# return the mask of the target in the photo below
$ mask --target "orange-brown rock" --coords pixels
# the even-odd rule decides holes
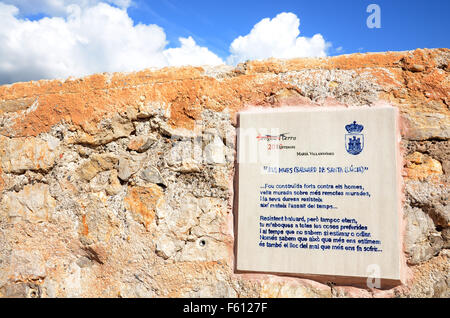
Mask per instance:
[[[435,177],[439,176],[443,174],[442,166],[441,166],[440,162],[428,156],[418,152],[414,152],[414,153],[406,157],[406,169],[407,177],[414,180],[424,180],[429,177]]]
[[[163,193],[160,187],[156,185],[145,187],[129,187],[127,195],[124,199],[125,204],[128,210],[132,213],[133,217],[135,217],[137,221],[142,223],[148,230],[155,217],[155,213],[158,206],[162,203],[161,198],[162,200]]]
[[[299,86],[284,80],[282,75],[297,72],[333,70],[340,73],[351,71],[366,77],[375,77],[375,82],[381,88],[373,93],[399,106],[411,126],[410,139],[425,139],[434,137],[447,138],[449,133],[449,84],[447,68],[450,53],[448,49],[423,50],[409,52],[395,52],[345,55],[331,58],[255,61],[239,65],[236,69],[225,72],[219,80],[211,77],[201,67],[171,68],[154,71],[144,71],[126,74],[98,74],[79,79],[69,79],[63,82],[46,80],[29,83],[18,83],[0,87],[0,109],[4,108],[17,114],[11,119],[12,127],[3,127],[0,132],[8,136],[35,136],[50,129],[54,125],[65,121],[81,132],[93,136],[102,133],[101,120],[132,109],[137,113],[140,105],[155,102],[170,110],[170,124],[175,127],[193,128],[194,121],[199,119],[202,109],[211,109],[217,111],[227,110],[233,113],[248,105],[273,105],[275,96],[283,96],[284,92],[293,90],[308,98]],[[13,107],[14,101],[24,99],[36,101],[34,107],[24,108],[29,102]],[[411,68],[418,65],[424,69],[420,72],[412,72]]]
[[[19,173],[28,170],[49,170],[54,165],[57,154],[57,144],[53,144],[38,138],[29,137],[27,138],[8,138],[0,135],[0,161],[3,171],[9,173],[7,172]]]
[[[131,138],[131,139],[127,146],[129,150],[133,150],[139,152],[143,152],[149,149],[154,142],[157,140],[152,137],[143,135],[142,135]]]

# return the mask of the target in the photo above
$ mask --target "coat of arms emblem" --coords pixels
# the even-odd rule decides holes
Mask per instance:
[[[348,153],[353,155],[357,155],[361,153],[364,147],[364,135],[360,133],[363,131],[364,127],[365,126],[357,124],[355,120],[353,123],[345,126],[346,130],[347,130],[348,134],[345,135],[345,139],[346,149]]]

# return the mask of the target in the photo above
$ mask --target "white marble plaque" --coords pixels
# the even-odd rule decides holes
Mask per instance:
[[[400,216],[397,111],[394,107],[334,108],[307,108],[298,107],[264,111],[247,111],[239,114],[238,146],[237,231],[237,271],[266,272],[332,277],[361,278],[372,277],[399,282],[401,263]]]

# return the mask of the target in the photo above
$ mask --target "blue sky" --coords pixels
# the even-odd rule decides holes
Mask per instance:
[[[224,59],[229,53],[229,45],[236,37],[249,33],[254,24],[266,17],[272,17],[281,12],[293,12],[300,18],[301,35],[310,36],[320,32],[332,45],[328,55],[336,55],[345,53],[391,51],[411,50],[417,48],[426,48],[449,47],[450,43],[450,0],[373,0],[369,1],[359,0],[268,0],[250,1],[240,0],[214,1],[192,0],[187,1],[173,0],[149,1],[135,0],[135,5],[128,9],[129,14],[136,22],[155,23],[164,28],[170,41],[169,46],[177,45],[178,36],[192,36],[201,46],[206,46]],[[369,29],[366,25],[366,20],[370,13],[366,13],[367,6],[374,3],[381,7],[381,29]],[[336,52],[337,47],[342,47],[342,51]]]
[[[133,71],[153,67],[159,68],[168,66],[236,64],[248,60],[271,58],[320,57],[361,52],[399,51],[420,48],[449,48],[450,0],[294,0],[224,1],[176,0],[0,0],[0,84],[43,79],[78,77],[100,72]],[[380,7],[381,28],[368,28],[366,21],[373,12],[368,13],[366,9],[372,2]]]

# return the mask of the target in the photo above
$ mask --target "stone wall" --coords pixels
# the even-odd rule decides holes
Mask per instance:
[[[131,73],[99,74],[77,79],[17,83],[0,87],[0,295],[6,297],[346,297],[450,297],[449,278],[450,217],[448,205],[450,114],[450,49],[424,50],[417,51],[346,55],[333,58],[253,61],[233,67],[197,68],[169,68]],[[405,253],[410,274],[406,284],[387,290],[368,290],[355,287],[319,283],[311,280],[273,275],[235,273],[233,247],[234,242],[231,180],[234,170],[236,112],[248,106],[275,107],[300,103],[320,106],[324,104],[375,105],[381,99],[399,108],[403,120],[404,182]]]

